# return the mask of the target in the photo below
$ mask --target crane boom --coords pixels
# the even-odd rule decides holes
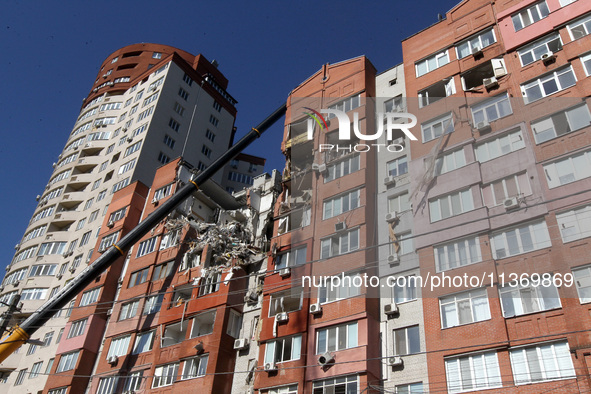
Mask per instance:
[[[254,128],[203,171],[181,188],[144,220],[135,227],[117,243],[112,246],[71,281],[60,291],[45,303],[19,326],[14,327],[12,331],[0,340],[0,362],[4,361],[10,354],[27,341],[36,330],[43,325],[59,310],[109,267],[119,258],[126,255],[127,250],[136,243],[148,232],[202,185],[206,181],[232,159],[248,146],[286,113],[286,104],[283,104],[256,127]]]

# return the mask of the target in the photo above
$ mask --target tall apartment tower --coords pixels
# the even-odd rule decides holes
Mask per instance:
[[[291,92],[288,101],[285,130],[282,145],[287,161],[281,193],[276,204],[274,215],[275,223],[267,274],[264,279],[257,371],[254,380],[254,391],[262,393],[313,393],[358,392],[370,383],[379,384],[381,371],[379,358],[380,350],[373,335],[379,331],[379,299],[365,295],[365,290],[348,285],[315,287],[302,279],[304,275],[321,276],[343,275],[351,280],[364,272],[375,273],[375,248],[365,248],[375,243],[374,219],[375,201],[375,152],[362,154],[347,150],[321,150],[321,145],[333,144],[350,145],[353,141],[338,141],[338,123],[336,118],[330,118],[327,123],[310,121],[311,115],[323,108],[341,109],[350,115],[352,110],[359,113],[360,128],[364,133],[375,126],[366,98],[375,97],[375,67],[363,56],[333,64],[327,64]],[[313,130],[311,139],[308,130]]]
[[[38,197],[39,203],[19,245],[2,284],[0,299],[3,308],[19,293],[22,304],[11,324],[26,318],[99,254],[93,249],[99,235],[100,228],[114,193],[137,180],[149,185],[157,168],[181,155],[201,170],[224,152],[234,139],[235,101],[227,92],[228,81],[214,64],[201,55],[195,56],[173,47],[154,44],[135,44],[120,49],[108,56],[101,66],[95,82],[84,102],[63,150],[54,164],[54,170],[45,189]],[[72,309],[66,309],[37,331],[33,338],[44,340],[45,346],[26,345],[0,365],[8,392],[22,392],[23,386],[32,393],[43,389],[65,326]],[[213,179],[224,186],[223,173],[219,172]]]
[[[433,392],[461,392],[491,389],[496,392],[586,392],[590,390],[588,366],[590,361],[589,253],[591,186],[591,150],[589,96],[591,80],[591,3],[582,1],[544,0],[493,2],[485,0],[466,0],[453,7],[442,21],[402,41],[407,96],[419,98],[408,107],[419,119],[420,140],[411,144],[410,178],[416,189],[411,198],[414,224],[414,242],[423,279],[429,277],[447,284],[422,288],[426,356],[429,378],[423,387]],[[444,277],[469,277],[471,281],[443,282]],[[549,279],[541,285],[539,278],[543,275]]]

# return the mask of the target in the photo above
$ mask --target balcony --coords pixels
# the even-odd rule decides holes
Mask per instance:
[[[79,190],[83,187],[87,185],[95,180],[95,176],[91,174],[85,173],[80,174],[72,175],[68,183],[69,185],[70,186],[77,190]]]
[[[55,214],[53,219],[52,224],[58,227],[63,227],[68,225],[76,221],[79,217],[80,212],[75,210],[68,210],[64,209],[59,212]]]
[[[68,210],[70,210],[85,200],[87,196],[87,193],[81,192],[71,192],[63,195],[62,200],[60,203],[61,205],[62,206]]]
[[[285,142],[285,149],[288,149],[295,145],[296,145],[307,142],[308,138],[307,133],[303,133],[303,134],[298,135],[295,137],[290,139]]]

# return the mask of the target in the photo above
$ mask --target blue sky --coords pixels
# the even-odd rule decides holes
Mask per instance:
[[[82,100],[87,94],[103,60],[116,49],[133,43],[152,42],[174,46],[219,62],[219,68],[230,81],[228,90],[238,101],[237,127],[239,137],[284,102],[291,90],[326,63],[332,63],[366,54],[379,72],[402,62],[401,40],[436,22],[438,13],[444,14],[460,0],[375,1],[371,2],[343,1],[244,1],[140,2],[102,1],[98,2],[46,1],[29,2],[5,0],[0,17],[0,71],[3,78],[0,94],[1,121],[0,174],[4,185],[0,197],[2,225],[0,232],[0,266],[7,266],[14,254],[14,247],[19,241],[36,205],[35,196],[42,193],[52,170],[51,164],[57,160],[79,111]],[[249,148],[247,153],[268,157],[267,169],[283,168],[284,159],[279,150],[283,126],[278,124],[267,132],[255,147]]]

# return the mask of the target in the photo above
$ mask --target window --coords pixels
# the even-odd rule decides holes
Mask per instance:
[[[100,292],[101,287],[97,287],[97,288],[91,290],[85,291],[82,295],[81,300],[79,305],[80,307],[88,305],[97,302]]]
[[[513,175],[491,183],[483,187],[482,192],[483,198],[485,205],[492,207],[498,205],[503,204],[506,199],[516,197],[520,197],[532,194],[531,189],[527,175],[525,172],[524,173]]]
[[[406,232],[397,235],[396,239],[390,244],[390,254],[400,256],[414,252],[412,233],[410,232]]]
[[[141,90],[141,91],[137,93],[135,97],[134,102],[138,102],[142,97],[144,92],[144,90]]]
[[[456,45],[456,51],[458,59],[462,59],[495,43],[496,41],[494,30],[492,28],[485,31],[479,33]]]
[[[98,251],[101,252],[101,251],[105,251],[113,245],[114,245],[118,237],[119,233],[120,232],[116,232],[102,238],[101,242],[100,242]]]
[[[393,197],[388,198],[388,213],[400,213],[405,211],[410,210],[410,203],[408,197],[408,193],[404,193]]]
[[[486,289],[478,289],[460,293],[453,295],[440,298],[440,304],[442,320],[442,327],[445,328],[482,321],[490,319],[490,311]]]
[[[334,109],[342,111],[347,112],[359,107],[361,105],[360,101],[360,94],[355,95],[350,97],[329,106],[328,105],[328,109]],[[336,115],[332,114],[328,114],[326,119],[330,119]],[[291,136],[295,138],[295,135]]]
[[[74,298],[73,300],[71,300],[68,306],[69,307],[65,309],[66,311],[66,317],[70,317],[74,307],[75,302]]]
[[[88,321],[88,317],[84,319],[78,320],[73,322],[70,327],[67,337],[68,339],[79,336],[84,334],[85,330]]]
[[[118,357],[126,355],[128,351],[131,335],[126,335],[117,338],[113,338],[110,345],[107,355],[107,359],[113,356],[117,356]]]
[[[136,159],[134,159],[120,166],[119,170],[118,171],[118,175],[120,175],[126,172],[131,170],[135,167]]]
[[[155,368],[154,376],[153,381],[152,388],[156,388],[161,387],[172,385],[176,378],[178,371],[179,363],[172,363],[161,366]]]
[[[395,386],[395,393],[398,394],[420,394],[424,393],[423,384],[422,382],[417,382],[419,383],[415,383],[399,385]]]
[[[42,219],[50,216],[54,213],[55,209],[55,206],[51,206],[51,207],[46,208],[39,212],[36,215],[35,214],[31,220],[31,223],[35,222]]]
[[[170,157],[165,154],[162,152],[160,152],[157,159],[160,163],[165,164],[167,164],[169,161],[170,163]]]
[[[20,370],[15,381],[15,386],[20,385],[22,384],[24,380],[27,373],[28,369],[23,369],[21,370]]]
[[[290,312],[300,310],[302,306],[302,299],[303,295],[301,287],[295,287],[282,291],[276,292],[271,294],[269,304],[269,317],[272,317],[281,312]]]
[[[137,257],[141,257],[148,254],[153,252],[155,250],[158,236],[140,242],[136,256]]]
[[[165,278],[171,274],[173,269],[174,261],[169,261],[169,262],[155,266],[154,271],[152,277],[152,281],[156,281]]]
[[[134,272],[130,275],[129,288],[139,285],[146,282],[148,277],[149,269],[150,268],[146,268],[141,270]]]
[[[416,290],[417,284],[417,277],[412,275],[404,277],[404,281],[399,281],[393,288],[393,298],[395,303],[401,303],[411,301],[417,299],[417,294]],[[398,286],[399,283],[402,286]]]
[[[184,81],[190,86],[192,86],[193,81],[189,75],[185,73],[183,77],[183,81]]]
[[[342,279],[339,287],[335,286],[333,287],[329,279],[318,289],[318,303],[326,303],[357,296],[360,294],[360,286],[355,286],[355,283],[361,283],[359,274],[344,274],[344,276],[338,276]]]
[[[275,262],[275,269],[278,270],[288,267],[292,266],[306,263],[307,247],[305,246],[301,248],[293,249],[289,251],[278,255]]]
[[[525,146],[521,130],[517,129],[494,139],[489,140],[476,146],[476,152],[475,152],[477,161],[483,163],[489,161],[520,149],[524,148]]]
[[[181,87],[180,86],[178,93],[178,95],[186,101],[188,99],[189,95],[190,94],[186,91]]]
[[[435,167],[434,172],[436,176],[449,172],[462,167],[466,165],[466,161],[464,151],[463,149],[459,149],[452,152],[446,153],[442,156],[436,159],[434,167]]]
[[[48,394],[67,394],[67,387],[63,387],[63,388],[52,389],[48,391]]]
[[[218,102],[214,100],[213,104],[213,108],[218,112],[221,112],[222,106]]]
[[[158,96],[159,96],[159,92],[156,92],[145,99],[142,105],[143,108],[156,100],[157,100]],[[138,122],[142,119],[140,114],[140,116],[138,118]],[[150,113],[154,110],[152,109],[151,108]]]
[[[358,171],[360,167],[360,154],[355,154],[344,159],[336,163],[332,164],[327,167],[328,172],[324,179],[325,183],[344,176],[354,172]]]
[[[317,341],[316,354],[322,354],[326,352],[342,350],[359,346],[358,345],[358,325],[356,321],[355,322],[333,326],[317,330]]]
[[[516,32],[548,16],[549,12],[548,7],[545,0],[528,7],[516,14],[512,15],[512,20]]]
[[[210,116],[209,121],[213,126],[217,127],[219,124],[219,118],[218,120],[215,116],[211,115]]]
[[[48,225],[42,225],[44,226],[37,227],[30,231],[24,236],[23,241],[24,242],[41,236],[44,235]]]
[[[212,142],[216,141],[215,140],[216,135],[211,131],[208,129],[207,129],[205,134],[206,138]]]
[[[47,366],[44,373],[45,375],[49,375],[53,366],[54,360],[54,358],[50,358],[52,359],[49,359]]]
[[[58,373],[74,369],[76,365],[80,350],[72,352],[62,354],[56,370],[56,373]]]
[[[3,284],[5,286],[11,284],[17,283],[23,279],[25,278],[28,269],[27,268],[23,268],[12,272],[5,277]]]
[[[557,222],[560,229],[563,243],[565,243],[591,236],[591,205],[588,205],[574,209],[570,211],[560,213],[556,215]]]
[[[591,267],[585,267],[573,269],[573,274],[580,301],[582,303],[586,303],[591,302]]]
[[[172,149],[174,148],[175,144],[175,140],[171,138],[171,137],[166,134],[163,141],[166,145]]]
[[[301,334],[296,336],[283,338],[272,341],[268,341],[265,345],[265,356],[264,363],[276,363],[297,360],[299,360],[301,355]]]
[[[140,149],[142,142],[143,141],[139,141],[126,148],[126,149],[124,153],[124,157],[126,157],[134,153]]]
[[[23,250],[24,251],[18,253],[15,257],[15,263],[29,258],[33,257],[37,248],[38,247],[34,246]]]
[[[474,209],[474,204],[471,189],[467,189],[465,190],[459,191],[436,199],[429,202],[431,222],[435,222],[444,219],[464,213]]]
[[[576,78],[571,65],[558,69],[539,78],[521,85],[521,90],[526,104],[533,102],[562,90],[566,89],[576,84]]]
[[[118,321],[119,320],[120,321],[132,318],[136,315],[138,308],[139,304],[139,300],[138,300],[130,302],[126,303],[125,302],[122,306],[120,312]]]
[[[152,350],[153,346],[155,330],[151,330],[143,333],[138,333],[136,337],[133,349],[132,354],[138,354]]]
[[[177,102],[175,102],[173,109],[173,110],[181,116],[183,116],[184,111],[185,109]]]
[[[512,114],[512,109],[510,103],[508,94],[505,93],[493,98],[473,106],[471,108],[474,125],[478,128],[479,123],[483,122],[488,123]]]
[[[130,178],[127,178],[113,185],[111,192],[111,194],[113,194],[118,191],[122,189],[128,185],[130,181]]]
[[[445,360],[445,365],[448,390],[451,394],[465,391],[473,391],[503,386],[502,382],[498,360],[496,352],[486,352],[486,353],[450,358]]]
[[[419,325],[414,325],[416,326],[412,326],[399,329],[395,329],[393,333],[394,343],[394,355],[404,355],[415,354],[420,352],[420,342]]]
[[[253,178],[250,176],[245,174],[239,173],[233,171],[229,171],[228,174],[228,180],[236,182],[245,183],[243,184],[252,185],[253,183]]]
[[[200,336],[211,334],[213,332],[216,314],[215,310],[204,312],[196,316],[192,320],[192,326],[190,336],[190,338],[194,338]]]
[[[454,78],[445,79],[418,92],[419,104],[420,108],[427,106],[436,102],[443,98],[450,96],[456,93]]]
[[[408,157],[404,156],[387,163],[387,173],[388,175],[393,177],[402,175],[408,173],[408,167],[407,158]]]
[[[52,276],[54,275],[57,268],[57,264],[43,264],[39,265],[33,265],[31,268],[28,276],[30,277],[39,276]]]
[[[143,378],[144,380],[143,373],[145,371],[137,371],[129,374],[127,378],[125,378],[123,391],[124,393],[138,391],[141,389]]]
[[[345,212],[358,208],[360,204],[360,190],[358,189],[328,200],[323,203],[323,219],[331,218]]]
[[[173,129],[174,131],[178,132],[180,127],[180,125],[177,121],[172,118],[170,118],[169,123],[169,127]]]
[[[162,305],[163,299],[164,294],[160,294],[152,296],[151,296],[147,298],[145,304],[144,303],[143,315],[146,315],[158,312],[160,309]],[[146,270],[146,278],[147,276],[147,268]]]
[[[427,73],[445,65],[449,62],[449,55],[447,49],[445,51],[435,54],[419,62],[415,63],[416,74],[418,78],[419,77]]]
[[[166,326],[164,330],[164,334],[162,340],[162,347],[166,347],[180,343],[185,340],[186,333],[188,325],[188,320],[183,321],[178,323],[171,324]]]
[[[212,150],[205,145],[203,145],[201,150],[204,155],[209,158],[210,158]]]
[[[11,304],[14,297],[15,296],[17,295],[18,291],[15,290],[15,291],[5,293],[0,296],[0,301],[1,303],[10,305]]]
[[[139,122],[141,121],[153,113],[154,107],[154,106],[151,107],[143,111],[138,115],[137,122]]]
[[[434,247],[435,260],[437,269],[437,272],[441,272],[463,266],[480,262],[482,259],[479,239],[477,236],[468,238],[437,246]]]
[[[148,123],[146,123],[142,125],[133,130],[132,134],[132,138],[137,136],[141,134],[147,129]],[[128,140],[125,137],[124,136],[122,139],[124,142]],[[139,119],[138,120],[139,122]]]
[[[127,209],[127,207],[124,207],[110,214],[108,221],[114,223],[120,220],[125,216]]]
[[[99,384],[97,389],[96,394],[115,394],[115,390],[116,390],[119,377],[117,376],[111,376],[109,377],[104,377],[99,379]]]
[[[61,340],[64,330],[64,328],[61,328],[56,339],[56,344],[58,344]]]
[[[583,104],[555,113],[549,117],[534,121],[531,123],[532,129],[536,143],[538,144],[577,130],[587,127],[591,124],[591,116],[587,106],[584,102]]]
[[[208,355],[207,354],[200,356],[191,358],[184,361],[183,370],[181,378],[183,380],[195,378],[203,376],[206,374],[206,371],[208,359]]]
[[[340,233],[330,238],[321,240],[321,258],[324,259],[343,254],[359,249],[359,227],[345,232]]]
[[[97,198],[97,202],[103,200],[106,196],[107,190],[102,190],[102,191],[98,193]]]
[[[591,167],[589,167],[591,162],[591,151],[579,153],[573,156],[564,158],[558,161],[543,166],[548,183],[550,189],[577,181],[591,176]]]
[[[571,378],[576,377],[570,352],[569,346],[567,341],[543,344],[535,346],[531,346],[510,350],[510,357],[514,380],[517,385],[558,379]]]
[[[562,42],[558,33],[558,32],[546,36],[541,39],[519,49],[518,52],[522,67],[541,59],[544,54],[552,54],[561,50],[562,48]]]
[[[37,345],[35,344],[30,344],[28,349],[27,351],[27,355],[31,355],[35,353],[37,348]]]
[[[48,288],[27,288],[29,289],[24,289],[21,293],[21,301],[26,300],[41,300],[46,298],[47,294]]]
[[[540,221],[521,225],[514,228],[493,234],[491,240],[491,247],[494,259],[500,259],[548,247],[552,247],[546,223],[543,219]]]
[[[157,200],[158,201],[167,196],[171,194],[173,184],[169,184],[155,191],[153,199]]]
[[[553,309],[562,307],[557,289],[551,281],[549,286],[542,285],[538,286],[524,286],[520,283],[512,283],[500,288],[499,289],[503,314],[505,318],[531,313]]]
[[[179,229],[170,231],[167,233],[163,235],[160,245],[159,250],[163,250],[177,245],[180,238],[180,237],[182,230],[180,227]]]
[[[221,280],[221,272],[212,271],[206,276],[201,278],[199,285],[199,296],[206,295],[218,291]]]
[[[427,142],[439,137],[444,134],[450,133],[454,131],[454,125],[451,112],[421,125],[422,134],[423,142]]]
[[[568,30],[572,40],[576,40],[581,38],[591,33],[591,14],[590,14],[578,20],[568,25],[567,24]]]
[[[359,387],[358,377],[355,375],[349,375],[349,376],[327,379],[322,380],[313,382],[313,393],[317,394],[350,393],[356,393],[360,392]]]

